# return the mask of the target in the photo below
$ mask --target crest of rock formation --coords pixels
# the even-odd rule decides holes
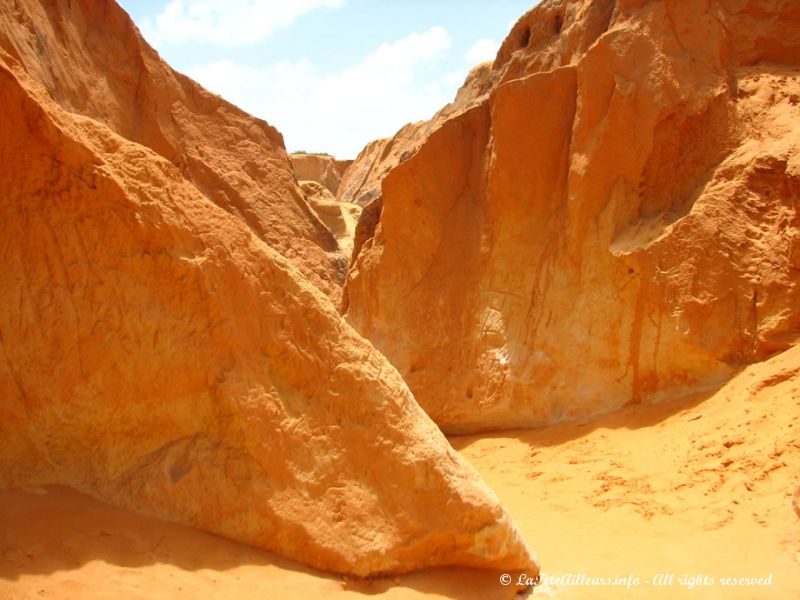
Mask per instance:
[[[342,320],[324,293],[336,286],[338,252],[335,238],[310,208],[297,186],[279,134],[169,69],[143,41],[125,13],[110,0],[13,0],[0,6],[0,264],[0,485],[18,487],[63,484],[115,503],[244,541],[320,568],[359,575],[402,572],[437,564],[535,571],[535,562],[495,496],[427,418],[391,364]]]
[[[454,432],[545,424],[609,411],[629,403],[652,402],[718,386],[744,365],[790,347],[800,336],[800,220],[800,10],[795,2],[722,1],[690,2],[587,0],[546,0],[516,23],[493,64],[472,83],[466,100],[389,140],[370,145],[349,169],[340,192],[357,203],[380,200],[381,210],[366,210],[345,292],[346,318],[395,364],[422,406],[445,431]],[[386,148],[411,148],[393,160]],[[347,181],[358,176],[363,183],[352,187]]]
[[[337,196],[340,200],[365,206],[379,200],[382,180],[396,166],[414,154],[430,132],[443,120],[485,95],[491,88],[497,73],[491,69],[491,63],[482,63],[471,70],[453,102],[444,107],[430,120],[405,125],[394,137],[375,140],[367,144],[355,161],[350,164],[342,176],[341,182]]]

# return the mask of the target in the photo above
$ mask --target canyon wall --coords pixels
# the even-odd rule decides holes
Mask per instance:
[[[259,237],[294,263],[313,284],[338,301],[349,257],[341,254],[334,239],[308,208],[294,179],[281,134],[267,123],[248,114],[169,67],[143,39],[126,13],[112,0],[43,0],[36,2],[14,0],[0,8],[0,44],[7,62],[30,74],[60,106],[69,111],[95,119],[127,139],[147,147],[174,164],[187,179],[210,200],[242,221]]]
[[[241,540],[323,569],[359,575],[403,572],[437,564],[536,571],[535,560],[497,499],[419,407],[395,368],[341,318],[326,295],[336,283],[336,239],[312,212],[297,187],[279,134],[170,70],[143,41],[123,11],[112,2],[83,0],[13,0],[0,8],[0,265],[0,487],[31,487],[64,484],[114,503]]]
[[[795,2],[715,1],[547,0],[518,20],[482,81],[489,84],[426,124],[418,124],[381,145],[412,148],[398,161],[368,147],[348,173],[365,171],[364,155],[376,155],[366,166],[381,177],[371,183],[370,199],[381,203],[381,211],[363,211],[365,220],[344,295],[346,319],[392,361],[428,414],[447,432],[539,425],[606,412],[630,403],[653,402],[720,385],[742,366],[789,347],[800,337],[800,220],[800,9]]]

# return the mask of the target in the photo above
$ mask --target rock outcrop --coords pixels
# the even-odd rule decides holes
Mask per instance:
[[[424,136],[419,134],[419,128],[427,129],[428,122],[422,122],[418,124],[408,124],[393,138],[385,138],[372,141],[364,148],[342,178],[337,196],[340,200],[364,207],[380,198],[380,185],[383,179],[389,172],[393,168],[406,157],[412,155],[414,151]]]
[[[322,290],[333,281],[325,245],[336,241],[308,207],[295,184],[279,135],[268,125],[244,115],[162,64],[113,2],[81,0],[15,0],[0,7],[0,219],[0,263],[0,486],[68,485],[108,501],[248,542],[320,568],[360,575],[450,564],[501,569],[536,568],[532,557],[496,498],[420,409],[394,367],[341,319]]]
[[[289,155],[297,181],[312,181],[323,185],[333,196],[337,195],[342,176],[352,161],[346,160],[338,160],[329,155],[297,153]]]
[[[313,216],[293,178],[281,134],[266,123],[247,114],[170,68],[142,38],[125,12],[111,0],[42,0],[38,2],[15,0],[0,7],[0,47],[7,56],[6,60],[26,70],[66,110],[98,120],[125,138],[145,146],[172,162],[207,198],[247,224],[256,235],[293,262],[314,285],[338,301],[347,266],[330,233]]]
[[[800,220],[800,11],[794,2],[723,1],[685,2],[590,0],[546,0],[517,22],[471,100],[414,129],[424,134],[377,144],[414,147],[380,179],[381,219],[352,266],[345,292],[346,318],[397,366],[422,406],[446,432],[544,424],[609,411],[629,403],[652,402],[719,385],[743,365],[788,347],[800,338]],[[364,153],[347,174],[365,171]]]

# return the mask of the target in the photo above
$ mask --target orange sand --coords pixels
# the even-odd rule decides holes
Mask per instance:
[[[592,598],[795,599],[800,598],[800,522],[792,508],[792,494],[800,479],[800,346],[768,361],[749,367],[716,393],[658,406],[633,406],[586,425],[571,424],[485,437],[466,437],[450,440],[477,468],[500,497],[541,561],[543,574],[582,574],[599,577],[638,576],[642,582],[638,588],[560,587],[539,588],[541,596],[574,599]],[[723,588],[718,581],[721,577],[764,577],[773,574],[772,587]],[[683,575],[713,577],[716,584],[689,590],[678,582]],[[657,587],[644,582],[657,574],[675,574],[674,585]]]
[[[498,494],[541,559],[544,575],[581,574],[597,577],[640,577],[638,588],[541,585],[534,596],[570,599],[593,598],[800,599],[800,521],[791,508],[792,491],[800,480],[800,443],[795,432],[800,428],[800,346],[759,365],[750,366],[719,391],[656,407],[634,406],[591,423],[558,425],[550,428],[452,439],[453,445],[473,463]],[[0,494],[0,598],[148,598],[346,598],[350,597],[486,599],[508,597],[515,587],[499,585],[498,574],[466,570],[438,569],[392,579],[348,581],[222,538],[111,507],[65,488],[52,488],[45,494],[11,491]],[[765,577],[772,574],[772,586],[721,587],[720,577]],[[690,590],[678,580],[685,575],[713,577],[715,584]],[[672,586],[645,583],[658,574],[675,574]]]
[[[106,600],[112,598],[151,600],[170,598],[198,600],[229,599],[239,600],[356,598],[376,594],[383,598],[462,598],[472,600],[511,597],[511,589],[498,596],[498,574],[464,569],[434,569],[397,578],[370,581],[350,580],[313,569],[255,548],[183,526],[165,522],[111,506],[66,488],[53,487],[40,493],[16,491],[0,492],[0,600],[30,600],[44,598],[59,600]]]

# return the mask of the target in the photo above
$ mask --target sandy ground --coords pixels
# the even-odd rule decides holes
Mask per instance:
[[[792,494],[800,479],[800,347],[747,369],[719,391],[653,407],[632,407],[592,422],[494,435],[452,438],[453,445],[475,465],[499,495],[542,561],[544,577],[534,596],[570,599],[594,598],[800,599],[800,520],[792,508]],[[517,574],[507,586],[500,585],[499,574],[467,570],[439,569],[391,579],[358,582],[322,573],[258,550],[208,534],[114,508],[65,488],[51,488],[41,493],[14,491],[0,492],[0,599],[191,598],[432,598],[485,599],[510,597],[516,589]],[[768,578],[769,585],[724,586],[721,578]],[[594,585],[582,577],[625,580],[624,586]]]
[[[799,346],[767,362],[749,367],[717,392],[657,406],[631,407],[583,426],[572,424],[487,437],[467,437],[450,440],[495,489],[540,559],[545,576],[571,575],[604,578],[639,578],[639,586],[541,585],[536,595],[565,599],[602,598],[800,599],[800,520],[792,508],[792,495],[800,480],[800,355]],[[772,585],[723,586],[721,578],[770,577]],[[699,578],[707,585],[688,587]]]
[[[254,548],[186,527],[140,515],[105,504],[66,488],[52,487],[41,493],[9,491],[0,494],[0,600],[12,600],[48,598],[62,600],[123,598],[127,599],[272,599],[363,598],[374,594],[384,598],[464,598],[478,600],[495,597],[499,574],[478,571],[445,569],[431,570],[398,578],[370,581],[352,580],[318,571]],[[513,596],[507,589],[503,597]]]

